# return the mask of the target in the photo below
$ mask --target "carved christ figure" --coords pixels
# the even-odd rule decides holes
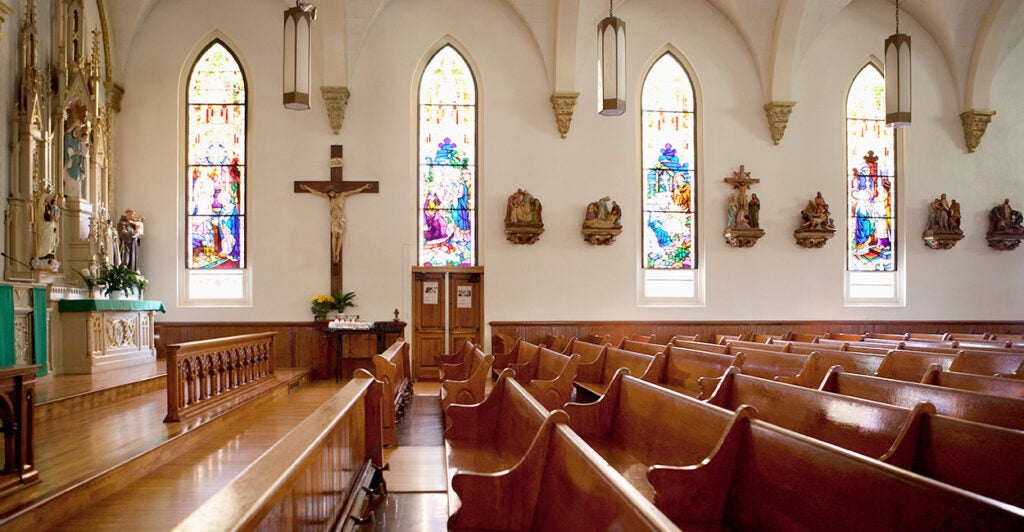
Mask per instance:
[[[337,192],[333,190],[329,190],[325,193],[312,188],[303,184],[301,188],[312,194],[328,199],[330,206],[330,218],[332,262],[336,264],[341,261],[342,242],[347,222],[344,211],[344,204],[345,198],[362,192],[370,188],[372,184],[366,184],[359,188],[343,192]]]

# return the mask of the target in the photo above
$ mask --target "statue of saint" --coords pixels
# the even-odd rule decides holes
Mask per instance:
[[[45,191],[37,196],[37,219],[35,235],[35,259],[55,259],[59,240],[58,233],[58,223],[61,214],[60,209],[56,202],[56,197],[48,186]]]
[[[328,199],[330,206],[330,218],[332,263],[340,263],[343,237],[347,223],[344,211],[344,204],[345,198],[362,192],[370,188],[372,184],[366,184],[359,188],[344,192],[339,192],[332,190],[328,190],[325,194],[306,185],[300,185],[304,190],[312,194]]]
[[[118,253],[120,257],[121,265],[135,271],[139,271],[138,264],[138,251],[144,231],[144,218],[136,216],[136,212],[132,209],[127,209],[120,219],[117,225],[117,230],[119,241]]]

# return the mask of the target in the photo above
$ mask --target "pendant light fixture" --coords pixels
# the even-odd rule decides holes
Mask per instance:
[[[599,113],[608,116],[622,115],[625,111],[625,92],[626,88],[625,73],[625,22],[613,16],[613,0],[609,0],[609,16],[601,21],[598,27],[598,91]]]
[[[886,100],[886,123],[896,128],[904,127],[911,124],[911,37],[899,32],[899,0],[896,0],[896,33],[888,37],[885,42],[885,78]]]
[[[286,108],[296,110],[308,110],[310,106],[311,23],[316,17],[316,6],[305,4],[300,0],[296,0],[296,6],[285,11],[284,16],[284,53],[283,76],[283,103]]]

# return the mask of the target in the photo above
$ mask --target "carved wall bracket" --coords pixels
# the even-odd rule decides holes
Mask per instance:
[[[558,129],[563,139],[567,137],[577,100],[579,96],[579,92],[557,92],[552,94],[550,101],[552,104]]]
[[[786,129],[790,115],[796,103],[792,101],[772,101],[765,104],[763,107],[766,113],[769,125],[770,133],[774,145],[778,145],[782,139]]]
[[[338,135],[342,126],[343,120],[350,94],[348,88],[343,86],[320,86],[321,91],[330,126],[334,134]]]
[[[983,109],[972,109],[960,114],[967,148],[969,153],[973,153],[980,144],[981,139],[984,134],[996,111]]]

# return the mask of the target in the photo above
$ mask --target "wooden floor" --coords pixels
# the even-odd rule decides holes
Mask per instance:
[[[38,378],[35,385],[36,399],[37,404],[50,402],[61,399],[90,392],[118,387],[127,384],[134,383],[166,375],[166,363],[162,359],[149,364],[140,365],[108,371],[96,374],[74,375],[55,375],[51,374]]]

